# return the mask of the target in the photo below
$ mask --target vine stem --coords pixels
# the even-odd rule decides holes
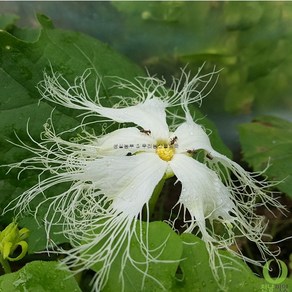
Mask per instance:
[[[149,202],[149,213],[150,217],[152,216],[155,210],[155,207],[160,194],[162,190],[166,179],[164,178],[162,178],[156,186],[154,190],[151,198]]]
[[[162,178],[158,183],[155,188],[151,197],[149,201],[148,207],[149,209],[149,218],[151,218],[155,211],[155,207],[158,199],[163,188],[165,181],[170,178],[174,176],[174,173],[172,172],[166,172]],[[143,218],[146,218],[146,210],[143,210]]]
[[[3,258],[1,254],[0,256],[0,262],[4,270],[5,274],[11,273],[11,268],[8,261],[4,259]]]

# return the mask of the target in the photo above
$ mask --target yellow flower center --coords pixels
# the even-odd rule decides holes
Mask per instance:
[[[175,147],[174,149],[173,145],[158,145],[156,149],[156,152],[159,157],[163,160],[165,161],[169,161],[173,158],[175,151]]]

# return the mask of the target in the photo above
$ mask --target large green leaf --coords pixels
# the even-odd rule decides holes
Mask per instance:
[[[265,173],[270,180],[279,181],[283,181],[276,186],[282,191],[292,197],[292,123],[288,121],[275,117],[269,116],[264,116],[254,119],[252,123],[243,124],[239,126],[240,140],[242,147],[243,157],[255,171],[263,171],[269,163],[269,166]]]
[[[81,292],[80,288],[72,275],[69,271],[59,269],[58,266],[59,263],[53,261],[49,262],[35,261],[27,264],[23,268],[16,272],[4,275],[0,277],[0,291],[11,292],[61,292],[59,291],[68,292]]]
[[[174,292],[180,291],[184,292],[217,291],[238,291],[242,292],[249,291],[259,291],[263,285],[273,288],[274,285],[270,285],[265,280],[254,275],[246,264],[225,251],[221,251],[222,261],[228,268],[225,269],[226,281],[225,290],[222,290],[215,281],[209,264],[209,256],[206,249],[205,244],[201,239],[191,234],[182,234],[181,238],[184,243],[184,246],[182,258],[184,259],[180,264],[180,268],[182,273],[180,276],[180,281],[177,281],[172,290]],[[291,280],[287,279],[282,284],[291,286],[292,282]]]
[[[131,56],[143,64],[145,64],[159,72],[168,72],[177,70],[177,63],[188,63],[192,66],[198,66],[205,62],[208,65],[213,64],[225,69],[221,72],[220,84],[207,100],[208,111],[220,114],[224,109],[233,113],[248,113],[254,110],[277,109],[291,107],[291,99],[289,93],[291,89],[290,81],[292,74],[291,68],[292,60],[290,52],[292,35],[291,24],[292,5],[288,2],[228,1],[221,2],[203,1],[162,1],[158,2],[136,1],[128,2],[116,1],[112,3],[124,18],[123,37],[113,39],[113,45]],[[272,88],[268,84],[273,84]]]
[[[168,291],[171,289],[182,253],[182,242],[180,238],[166,223],[160,222],[150,222],[148,229],[146,223],[142,224],[143,235],[144,242],[147,242],[145,235],[148,231],[148,242],[149,250],[152,250],[151,255],[157,258],[157,262],[150,262],[148,265],[147,274],[154,278]],[[123,273],[124,279],[124,291],[130,292],[139,291],[164,291],[153,279],[146,277],[142,288],[143,279],[143,274],[133,267],[133,266],[128,259]],[[108,292],[115,291],[122,291],[122,284],[119,277],[120,277],[122,256],[124,250],[123,247],[117,256],[111,267],[107,284],[103,290]],[[131,258],[135,261],[142,263],[146,260],[145,256],[141,251],[141,245],[134,236],[131,241],[131,248],[130,252]],[[146,264],[138,264],[138,266],[142,271],[146,270]],[[96,271],[100,269],[100,265],[92,268]],[[140,233],[140,227],[137,226],[137,232]],[[171,261],[169,262],[160,262],[158,261]]]
[[[19,17],[17,15],[11,14],[0,14],[0,29],[3,30],[7,30],[11,28],[15,23],[18,19]]]
[[[28,152],[18,147],[12,146],[7,140],[17,142],[15,132],[27,145],[31,142],[25,130],[29,119],[28,129],[31,136],[38,140],[43,129],[43,125],[50,116],[54,105],[43,101],[38,105],[40,96],[35,86],[43,79],[43,72],[46,68],[50,71],[50,65],[57,71],[65,75],[68,80],[73,82],[75,77],[80,75],[88,68],[93,68],[93,75],[89,79],[92,83],[90,89],[94,91],[94,82],[98,75],[103,76],[117,76],[132,79],[136,76],[143,74],[141,70],[125,58],[114,52],[106,45],[90,37],[79,33],[54,29],[52,23],[44,16],[40,15],[38,18],[42,26],[41,32],[38,38],[32,42],[23,41],[4,31],[0,31],[0,131],[1,135],[0,142],[1,164],[5,164],[20,161],[28,156]],[[17,172],[12,172],[6,176],[7,169],[0,168],[1,203],[0,212],[10,201],[37,181],[37,173],[27,172],[21,176],[21,180],[17,180]],[[54,110],[53,121],[57,132],[70,129],[79,124],[81,120],[74,111],[59,107]],[[23,223],[28,225],[35,233],[35,238],[42,238],[43,231],[33,220],[27,219]],[[44,249],[44,241],[33,241],[34,250]],[[100,93],[109,97],[108,101],[110,105],[111,90],[102,88]],[[7,223],[11,221],[11,214],[1,218]],[[94,127],[96,134],[101,131],[101,127]],[[40,219],[46,210],[39,212]],[[105,88],[107,83],[105,79]]]

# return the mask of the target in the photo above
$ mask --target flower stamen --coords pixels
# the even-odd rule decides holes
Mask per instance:
[[[171,145],[158,145],[156,149],[156,152],[159,157],[163,160],[166,161],[170,161],[173,157],[175,152],[175,148]]]

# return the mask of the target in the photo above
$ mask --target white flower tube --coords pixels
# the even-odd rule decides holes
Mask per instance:
[[[77,78],[73,87],[61,76],[54,73],[50,76],[46,74],[44,80],[39,86],[42,98],[68,108],[80,110],[87,115],[98,117],[97,121],[109,121],[117,123],[133,123],[136,127],[121,128],[110,133],[96,137],[86,132],[83,141],[75,142],[67,141],[55,133],[51,120],[46,123],[41,143],[35,142],[37,147],[21,146],[35,153],[35,157],[27,159],[11,166],[22,170],[34,168],[51,175],[43,179],[41,174],[38,184],[25,192],[14,202],[9,205],[6,209],[14,209],[21,213],[31,210],[30,204],[37,197],[43,196],[47,190],[63,183],[71,183],[68,189],[53,196],[46,197],[38,204],[37,211],[44,202],[50,202],[48,211],[44,218],[48,235],[52,224],[62,224],[64,232],[73,245],[72,250],[63,251],[68,256],[63,260],[78,271],[100,264],[95,280],[94,288],[97,292],[102,289],[107,281],[111,266],[118,252],[122,252],[121,280],[122,282],[124,265],[128,261],[147,278],[147,270],[141,270],[130,255],[130,240],[137,231],[136,227],[146,209],[145,221],[149,222],[149,202],[156,186],[166,176],[175,175],[183,186],[178,203],[184,210],[185,232],[197,232],[205,243],[210,256],[210,266],[219,285],[224,285],[224,279],[220,282],[218,270],[225,270],[218,251],[224,248],[244,259],[249,260],[238,252],[234,252],[229,246],[236,244],[237,237],[243,236],[256,243],[261,253],[270,253],[261,239],[266,227],[262,218],[254,213],[254,208],[269,203],[279,208],[283,208],[266,190],[271,186],[267,181],[256,182],[256,174],[248,173],[239,165],[213,149],[208,136],[200,125],[194,122],[189,111],[189,106],[194,103],[200,104],[206,93],[206,89],[216,72],[199,77],[200,69],[198,74],[192,78],[183,71],[180,79],[174,79],[170,89],[165,88],[165,81],[151,77],[137,78],[135,83],[122,79],[115,79],[117,87],[130,90],[135,97],[114,97],[119,101],[112,107],[103,106],[104,97],[99,96],[99,89],[94,98],[90,97],[85,85],[88,72]],[[148,249],[147,241],[143,242],[140,236],[136,235],[141,241],[141,249],[148,262],[157,260]],[[224,236],[216,233],[214,226],[215,221],[221,223],[226,231]],[[185,116],[179,116],[170,110],[175,106],[181,106]],[[203,160],[197,161],[194,154],[199,151],[203,154]],[[167,125],[167,118],[174,121],[173,125]],[[121,251],[121,246],[126,246],[125,250]]]

